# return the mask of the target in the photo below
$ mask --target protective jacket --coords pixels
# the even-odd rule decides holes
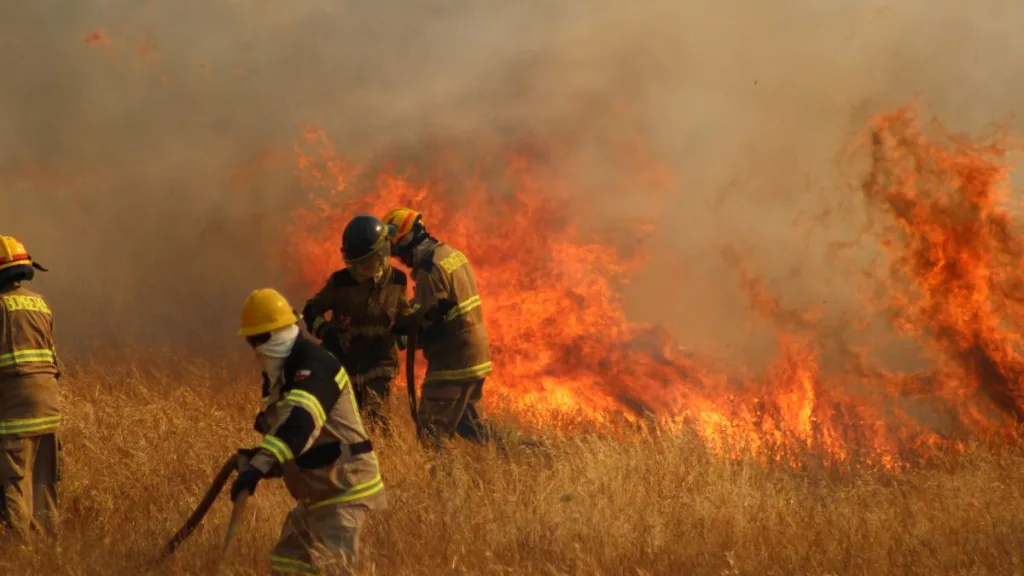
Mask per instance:
[[[399,313],[409,307],[407,296],[408,277],[400,270],[391,269],[379,284],[372,281],[357,282],[346,268],[331,275],[321,290],[307,303],[303,312],[308,328],[313,335],[322,339],[325,327],[331,324],[339,328],[348,339],[348,346],[340,350],[330,350],[340,361],[355,383],[359,385],[373,379],[385,377],[392,378],[398,375],[400,367],[396,336],[391,330]],[[327,311],[331,312],[331,321],[324,318]]]
[[[335,358],[315,342],[299,335],[285,362],[280,382],[273,383],[264,375],[263,409],[257,419],[256,428],[265,436],[249,463],[267,473],[277,465],[283,472],[283,479],[291,495],[311,510],[335,504],[361,503],[372,509],[386,507],[386,497],[377,459],[361,420],[349,378],[345,370]]]
[[[16,283],[0,293],[0,435],[31,436],[56,432],[60,423],[59,391],[57,381],[61,374],[54,342],[52,312],[43,297]]]
[[[448,299],[456,305],[440,320],[421,330],[419,342],[428,365],[424,383],[461,381],[483,378],[491,374],[492,370],[488,340],[476,280],[468,259],[463,253],[443,243],[436,243],[414,262],[413,275],[415,282],[414,309],[432,307],[441,299]]]

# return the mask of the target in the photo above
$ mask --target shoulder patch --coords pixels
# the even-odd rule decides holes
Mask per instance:
[[[303,369],[297,371],[293,379],[296,382],[302,381],[309,377],[313,373],[307,369]]]
[[[443,258],[438,264],[446,273],[450,274],[468,263],[468,260],[464,254],[457,250],[453,250],[450,254]]]
[[[9,312],[24,311],[29,311],[38,312],[49,315],[51,314],[51,310],[45,301],[40,296],[27,294],[13,295],[6,294],[0,297],[0,301],[3,307]]]

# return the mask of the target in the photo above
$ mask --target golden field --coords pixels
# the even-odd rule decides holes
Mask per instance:
[[[725,462],[706,453],[698,442],[686,435],[645,436],[634,431],[617,434],[538,432],[547,442],[547,451],[516,448],[505,453],[458,444],[444,457],[435,457],[416,446],[405,410],[404,388],[398,387],[392,404],[401,424],[395,437],[378,442],[391,508],[371,516],[362,537],[361,574],[703,574],[726,575],[751,574],[1024,574],[1024,450],[981,448],[898,475],[798,471],[748,462]],[[6,549],[0,559],[0,575],[210,574],[218,557],[230,509],[225,491],[201,527],[166,564],[153,570],[148,564],[194,508],[222,461],[236,449],[259,442],[250,427],[258,397],[258,379],[240,371],[167,358],[137,363],[98,362],[72,367],[65,379],[65,464],[61,491],[62,529],[58,554],[39,548]],[[250,504],[231,562],[233,574],[269,574],[269,552],[291,502],[279,481],[262,482]]]

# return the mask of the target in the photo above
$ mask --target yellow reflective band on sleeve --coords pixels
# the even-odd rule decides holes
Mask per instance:
[[[312,576],[316,576],[318,572],[316,565],[293,559],[280,556],[272,555],[271,560],[272,570],[276,572],[291,574],[299,574]]]
[[[283,464],[294,458],[292,451],[282,440],[272,435],[266,435],[258,447],[271,453],[279,462]]]
[[[469,263],[465,255],[458,251],[455,251],[440,261],[438,265],[448,273],[450,274],[459,268]]]
[[[479,295],[475,295],[460,303],[454,308],[446,314],[445,318],[446,322],[452,320],[467,313],[472,310],[481,307],[481,299]]]
[[[343,368],[336,374],[335,379],[336,383],[338,384],[339,390],[344,390],[345,387],[350,384],[350,380],[348,375],[344,368]]]
[[[312,331],[314,335],[317,335],[322,326],[328,322],[323,316],[319,316],[314,319]]]
[[[50,349],[36,349],[34,350],[18,350],[11,353],[0,354],[0,368],[7,368],[21,364],[32,363],[47,363],[56,364],[56,354],[54,350]]]
[[[480,377],[488,375],[492,372],[492,363],[489,361],[484,363],[464,369],[439,371],[428,371],[424,381],[454,381],[463,380]]]
[[[326,415],[321,404],[317,398],[308,392],[301,390],[291,390],[285,394],[283,401],[291,402],[305,409],[314,419],[316,426],[322,426],[326,420]]]
[[[4,435],[27,434],[45,432],[57,429],[61,422],[61,415],[48,417],[29,419],[22,419],[0,420],[0,435]]]
[[[371,496],[383,490],[384,486],[382,478],[378,473],[372,480],[352,486],[347,491],[340,495],[325,499],[311,504],[307,504],[307,510],[313,510],[330,505],[348,503]]]

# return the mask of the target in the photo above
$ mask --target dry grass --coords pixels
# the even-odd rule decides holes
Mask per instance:
[[[371,517],[363,537],[362,574],[809,574],[1022,574],[1024,499],[1024,450],[975,450],[967,456],[897,477],[859,475],[834,477],[716,461],[688,437],[610,439],[550,435],[550,456],[523,451],[505,455],[461,445],[439,460],[432,477],[431,456],[414,446],[408,426],[380,447],[391,507]],[[166,565],[154,571],[144,567],[193,509],[221,461],[235,449],[258,441],[249,427],[259,392],[252,378],[239,379],[201,365],[172,371],[147,371],[144,365],[109,364],[76,368],[65,381],[66,464],[61,496],[63,513],[60,551],[55,555],[40,549],[3,550],[0,571],[3,575],[83,574],[203,574],[212,571],[225,530],[229,508],[223,496],[203,525]],[[291,502],[280,483],[264,483],[256,493],[234,557],[238,574],[269,574],[268,554]]]

